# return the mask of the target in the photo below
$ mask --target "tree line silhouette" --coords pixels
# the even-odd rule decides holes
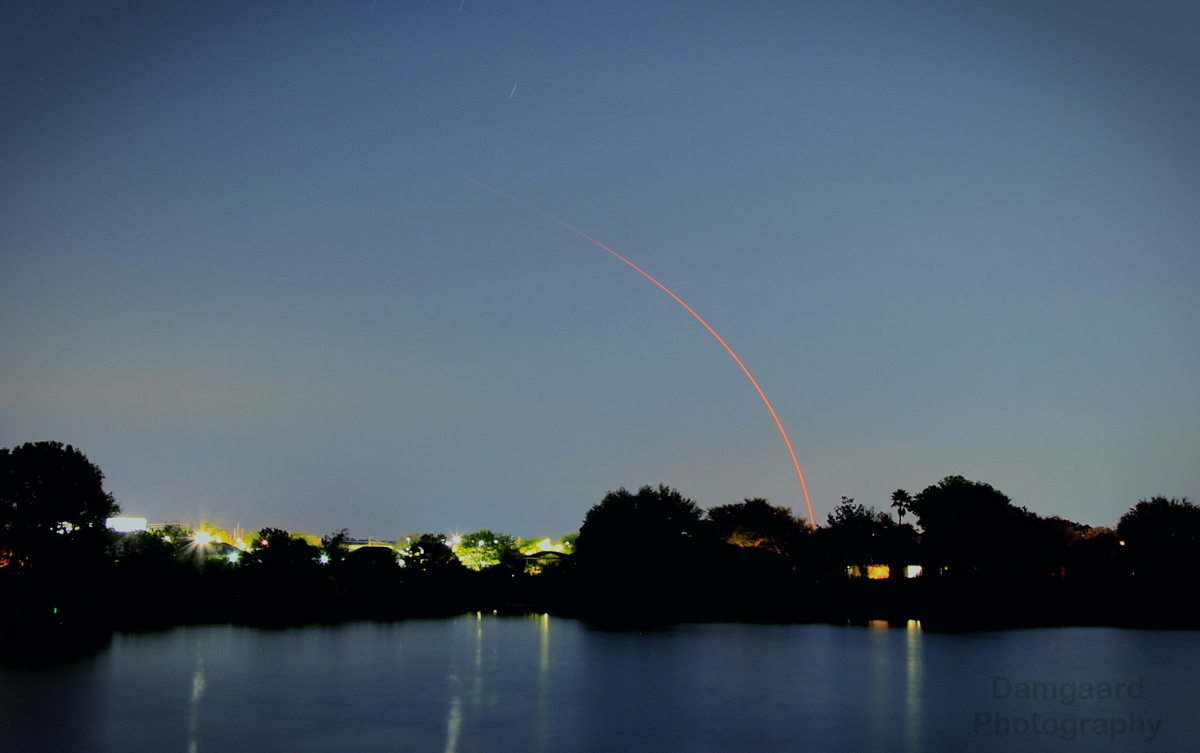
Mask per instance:
[[[917,621],[930,628],[959,629],[1029,625],[1090,624],[1197,628],[1184,596],[1195,591],[1191,566],[1200,538],[1200,508],[1188,500],[1158,496],[1138,501],[1111,529],[1031,513],[988,484],[950,475],[912,495],[900,488],[891,495],[893,515],[844,497],[819,527],[760,497],[705,510],[673,488],[663,485],[611,491],[586,513],[578,533],[556,551],[527,549],[528,542],[485,530],[451,540],[438,533],[411,534],[391,546],[352,547],[346,529],[317,538],[264,527],[237,549],[204,532],[170,528],[119,535],[104,526],[120,508],[103,487],[103,473],[76,448],[53,441],[0,449],[0,646],[20,645],[36,637],[68,642],[114,629],[154,628],[194,622],[233,622],[267,625],[456,614],[468,611],[551,611],[602,623],[641,624],[678,620]]]

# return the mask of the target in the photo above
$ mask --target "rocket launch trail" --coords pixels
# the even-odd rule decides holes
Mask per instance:
[[[683,307],[716,339],[742,370],[753,386],[767,408],[783,440],[794,467],[806,507],[809,526],[814,527],[816,523],[805,479],[795,452],[785,429],[777,413],[757,381],[741,359],[715,329],[690,306],[662,283],[644,270],[620,254],[578,229],[540,209],[493,187],[468,177],[467,180],[529,209],[566,228],[604,250],[638,272],[663,291]]]

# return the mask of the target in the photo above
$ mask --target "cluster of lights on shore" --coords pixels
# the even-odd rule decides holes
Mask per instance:
[[[190,545],[202,550],[213,544],[223,544],[223,537],[218,534],[212,534],[202,528],[193,532]],[[231,551],[225,555],[225,559],[231,564],[237,564],[240,560],[240,553],[246,551],[249,547],[243,538],[238,537],[232,545],[239,551]],[[164,535],[164,541],[170,541],[170,535]],[[322,557],[328,562],[327,554],[322,553]]]
[[[489,544],[484,538],[476,538],[473,545],[461,534],[456,533],[445,537],[444,545],[456,556],[463,565],[476,569],[497,564],[501,560],[497,557],[483,559]],[[512,544],[514,549],[525,556],[535,556],[548,553],[567,554],[571,553],[571,547],[563,540],[556,542],[547,537],[532,543],[527,542],[526,546],[518,547],[512,539],[503,540],[496,538],[491,540],[491,546],[500,546],[507,543]],[[406,546],[399,551],[399,562],[402,567],[406,565],[405,558],[413,556],[411,550],[412,538],[406,535],[405,541]]]
[[[520,550],[524,555],[532,555],[547,552],[567,553],[567,547],[563,542],[555,543],[550,538],[544,538],[533,545]],[[460,534],[454,534],[447,539],[446,546],[457,552],[464,541]],[[478,540],[475,548],[483,548],[486,543],[482,540]],[[499,539],[493,539],[492,544],[497,546],[501,543]],[[406,537],[406,542],[412,539]]]
[[[228,547],[232,549],[222,556],[230,564],[239,564],[242,553],[249,551],[253,543],[242,536],[233,537],[233,541],[225,542],[226,535],[207,523],[202,523],[191,530],[187,546],[198,554],[206,553],[216,547]],[[469,544],[464,547],[464,535],[456,533],[445,537],[445,544],[464,565],[471,566],[479,561],[479,556],[488,545],[482,537],[476,540],[473,547]],[[527,542],[524,547],[513,547],[524,556],[535,556],[548,553],[569,554],[572,548],[564,540],[554,541],[548,537],[534,542]],[[130,533],[149,530],[148,520],[144,518],[118,517],[107,520],[107,527],[115,532]],[[327,565],[333,560],[327,551],[321,550],[315,561],[322,565]],[[406,546],[397,553],[398,564],[405,566],[405,555],[411,554]],[[494,547],[506,543],[496,538],[490,542]],[[163,541],[172,542],[171,534],[162,534]],[[394,547],[384,542],[372,542],[373,545]],[[263,538],[258,544],[265,547],[269,542]],[[404,537],[406,545],[412,542],[412,537]]]

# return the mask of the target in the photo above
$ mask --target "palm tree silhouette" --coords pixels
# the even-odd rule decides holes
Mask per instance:
[[[912,498],[906,490],[902,489],[898,489],[892,493],[891,498],[892,502],[891,507],[896,509],[899,522],[903,524],[903,518],[905,514],[911,510],[911,506]]]

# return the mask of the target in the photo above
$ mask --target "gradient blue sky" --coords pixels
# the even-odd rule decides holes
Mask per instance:
[[[468,176],[522,198],[614,248],[674,289],[721,333],[757,376],[792,437],[821,523],[842,494],[883,509],[898,486],[914,492],[950,473],[990,483],[1033,511],[1109,526],[1141,496],[1200,496],[1200,12],[1196,2],[483,2],[479,0],[315,2],[61,2],[4,3],[0,34],[0,447],[49,438],[77,445],[101,468],[124,510],[158,521],[199,521],[393,538],[407,531],[494,529],[528,537],[569,532],[609,489],[666,482],[707,508],[759,495],[804,513],[794,470],[769,414],[735,363],[685,310],[618,260],[542,216],[468,182]]]

